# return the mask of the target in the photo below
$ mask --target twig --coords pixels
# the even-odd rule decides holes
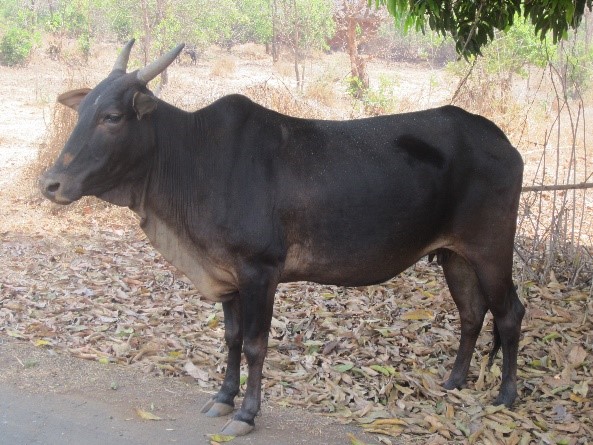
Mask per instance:
[[[467,81],[477,63],[477,58],[475,58],[470,68],[467,73],[461,81],[460,81],[458,86],[450,101],[450,104],[453,104],[461,90]]]
[[[522,187],[521,192],[553,191],[572,190],[582,189],[586,189],[593,188],[593,183],[582,182],[577,184],[568,184],[550,185],[532,186],[528,186]]]
[[[20,363],[20,365],[24,368],[26,367],[24,363],[17,357],[19,356],[14,355],[16,356],[14,356],[16,360]]]

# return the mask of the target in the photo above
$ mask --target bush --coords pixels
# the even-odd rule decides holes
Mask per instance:
[[[359,78],[355,77],[347,77],[347,93],[351,96],[362,106],[363,111],[366,115],[373,116],[388,114],[395,112],[397,108],[397,101],[393,94],[395,82],[386,76],[380,76],[379,80],[379,84],[377,88],[370,87],[365,87]]]
[[[33,36],[26,30],[16,27],[11,27],[3,37],[0,43],[0,58],[2,59],[2,63],[9,66],[20,65],[24,64],[29,56],[33,46]]]

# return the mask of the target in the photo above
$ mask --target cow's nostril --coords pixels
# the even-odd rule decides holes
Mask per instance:
[[[47,185],[46,188],[47,191],[51,193],[55,193],[59,188],[60,187],[60,183],[56,182],[57,183],[52,183]]]

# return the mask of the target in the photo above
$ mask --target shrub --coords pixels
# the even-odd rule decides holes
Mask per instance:
[[[366,115],[374,116],[392,113],[396,110],[397,101],[393,94],[393,90],[395,85],[394,81],[385,76],[380,76],[379,80],[379,84],[377,88],[371,87],[365,88],[360,80],[356,77],[349,77],[346,79],[347,83],[347,88],[348,94],[358,101],[362,106],[363,110]]]
[[[3,37],[0,43],[0,55],[3,64],[11,66],[24,64],[29,56],[33,46],[33,37],[29,32],[24,29],[16,27],[11,27]]]
[[[91,42],[90,36],[89,34],[85,32],[80,35],[77,40],[77,45],[84,59],[85,63],[88,62],[89,56],[90,56]]]

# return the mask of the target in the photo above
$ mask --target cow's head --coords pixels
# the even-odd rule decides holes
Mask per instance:
[[[68,204],[87,195],[99,196],[124,183],[138,178],[154,144],[154,131],[150,122],[150,116],[157,106],[157,100],[147,88],[147,83],[167,68],[184,48],[182,44],[149,65],[135,72],[126,73],[127,64],[134,40],[130,40],[122,50],[109,76],[92,89],[78,89],[61,94],[58,98],[59,102],[77,111],[79,116],[75,127],[54,165],[41,177],[40,184],[42,193],[49,199],[60,204]]]

